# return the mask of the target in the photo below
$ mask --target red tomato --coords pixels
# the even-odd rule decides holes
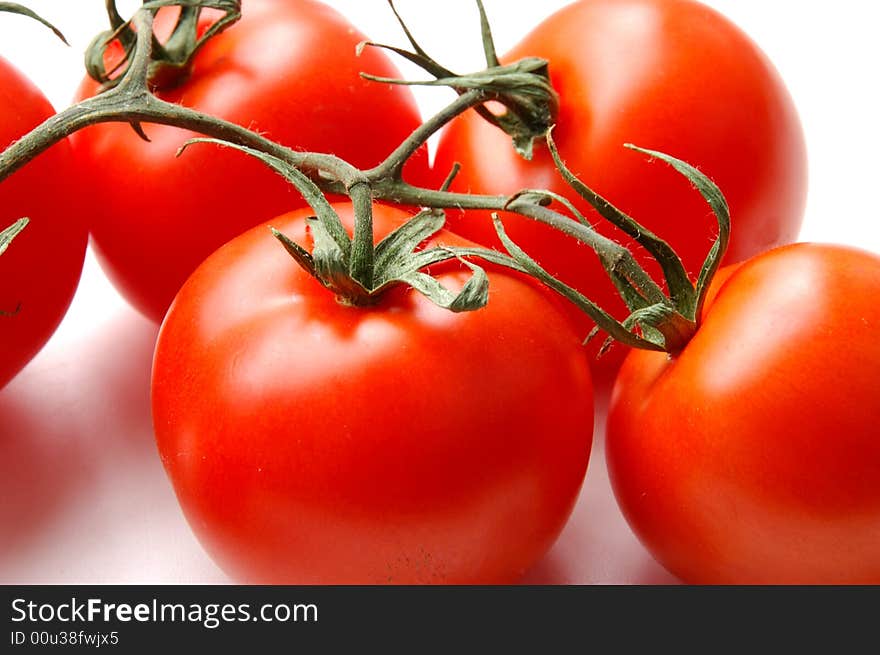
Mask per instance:
[[[43,346],[55,331],[68,308],[78,284],[83,264],[87,240],[87,228],[80,219],[84,212],[75,198],[79,176],[74,167],[68,142],[63,141],[44,153],[0,184],[0,229],[5,229],[21,217],[31,218],[30,222],[0,257],[0,341],[2,348],[0,359],[0,387],[6,384]],[[55,113],[50,103],[35,86],[5,60],[0,59],[0,148],[4,148]]]
[[[455,314],[437,307],[413,290],[396,288],[370,309],[344,306],[298,266],[263,226],[232,240],[203,263],[183,287],[162,324],[153,366],[153,416],[159,452],[190,524],[210,555],[238,581],[269,583],[487,583],[514,581],[552,545],[571,512],[588,464],[593,421],[590,375],[577,337],[560,309],[540,290],[521,277],[488,267],[492,294],[486,309]],[[274,220],[271,224],[301,244],[306,238],[303,210]],[[377,233],[386,233],[406,216],[400,209],[376,206]],[[457,263],[434,271],[451,288],[468,276]],[[448,245],[465,245],[464,240],[443,232],[436,238]],[[335,207],[350,226],[350,204]]]
[[[246,0],[241,21],[208,42],[196,56],[191,76],[177,87],[159,92],[160,97],[259,131],[271,139],[297,149],[333,153],[365,168],[377,164],[417,127],[421,120],[409,89],[362,80],[358,73],[365,71],[384,76],[401,77],[384,52],[368,48],[361,57],[356,56],[355,45],[365,38],[333,9],[312,0]],[[177,159],[176,150],[193,134],[165,126],[145,125],[151,143],[142,142],[127,124],[104,124],[79,132],[72,140],[83,166],[91,171],[94,246],[106,272],[123,295],[140,311],[158,322],[185,279],[207,255],[234,236],[285,211],[306,205],[298,193],[263,165],[238,152],[196,146]],[[408,165],[405,176],[416,184],[429,180],[426,153],[422,152]],[[79,98],[96,93],[96,83],[87,79],[80,88]]]
[[[666,152],[698,167],[722,188],[731,206],[734,228],[726,261],[735,262],[796,238],[805,202],[806,176],[805,148],[798,116],[783,83],[769,61],[749,38],[716,11],[690,0],[582,0],[565,7],[535,28],[503,61],[507,63],[532,55],[548,59],[551,79],[561,98],[554,136],[564,161],[582,180],[667,241],[680,253],[689,271],[697,274],[714,237],[715,225],[703,200],[667,166],[646,163],[645,158],[622,148],[627,143]],[[537,148],[533,162],[525,161],[515,153],[507,136],[471,111],[451,124],[442,137],[434,167],[447,172],[457,160],[463,165],[452,190],[504,194],[523,188],[546,188],[573,198],[577,197],[560,178],[545,145]],[[573,240],[528,219],[507,215],[504,222],[511,237],[550,271],[623,319],[628,314],[593,253]],[[479,243],[498,244],[491,221],[485,213],[450,214],[449,228]],[[627,349],[617,345],[594,371],[607,380],[623,359]],[[582,314],[576,318],[584,334],[593,326]],[[628,244],[628,238],[612,228],[601,230]],[[588,206],[578,198],[581,211]]]
[[[628,355],[612,393],[607,429],[606,457],[615,494],[634,532],[663,565],[689,583],[867,583],[880,584],[880,340],[880,310],[875,301],[880,293],[880,256],[841,246],[796,243],[744,262],[720,288],[694,338],[678,356],[639,351]]]

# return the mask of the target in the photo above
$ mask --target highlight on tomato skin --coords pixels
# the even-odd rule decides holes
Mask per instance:
[[[229,242],[203,263],[180,290],[162,325],[153,364],[152,403],[158,451],[189,523],[208,553],[234,580],[249,583],[341,584],[386,583],[513,583],[551,547],[570,515],[585,475],[591,447],[593,419],[592,387],[580,340],[557,305],[523,276],[486,264],[491,286],[488,306],[475,311],[454,313],[440,308],[412,289],[394,288],[373,307],[345,306],[292,260],[264,225]],[[297,242],[308,244],[304,219],[310,212],[300,211],[273,220],[270,225]],[[373,215],[378,239],[409,216],[400,209],[376,204]],[[451,287],[462,284],[471,272],[454,260],[430,268],[439,281]],[[431,240],[451,247],[468,242],[443,231]],[[351,204],[333,205],[351,228]]]
[[[0,341],[3,345],[0,360],[0,389],[4,386],[39,352],[54,333],[66,313],[78,286],[85,256],[88,235],[85,214],[79,201],[81,182],[85,174],[75,166],[68,143],[66,139],[41,155],[0,185],[0,230],[25,217],[31,220],[0,257]],[[0,122],[0,149],[4,148],[55,113],[50,103],[36,86],[5,59],[0,58],[0,105],[3,113]]]
[[[550,79],[559,94],[559,110],[553,134],[563,159],[578,177],[671,244],[693,275],[697,273],[715,234],[703,203],[682,180],[663,166],[646,167],[644,158],[622,149],[624,142],[665,152],[698,167],[722,188],[731,206],[733,234],[725,263],[734,263],[797,238],[805,205],[807,171],[804,138],[795,105],[773,65],[750,38],[717,11],[691,0],[581,0],[571,3],[538,25],[502,59],[502,64],[534,56],[548,60]],[[442,133],[434,166],[445,173],[455,161],[463,165],[451,189],[471,193],[504,193],[525,188],[548,189],[569,197],[583,211],[590,210],[559,177],[547,149],[537,144],[532,161],[526,161],[513,150],[508,136],[471,111],[452,122]],[[588,248],[541,224],[509,213],[502,218],[511,237],[551,273],[617,316],[627,315],[615,289]],[[449,229],[479,243],[499,245],[487,212],[449,212]],[[609,388],[628,348],[618,345],[592,364],[597,386]],[[585,337],[593,324],[575,310],[571,313]],[[633,242],[616,229],[602,227],[602,231],[629,245]],[[588,349],[591,361],[602,343],[598,339]]]
[[[405,87],[377,84],[360,78],[361,70],[398,79],[401,75],[384,52],[370,48],[358,57],[355,46],[365,38],[336,10],[315,0],[246,0],[240,21],[212,38],[196,53],[190,76],[172,88],[156,90],[160,98],[245,126],[296,150],[332,153],[364,168],[378,164],[421,123],[420,115],[411,91]],[[305,205],[300,196],[272,172],[237,152],[193,148],[177,159],[176,150],[195,134],[168,126],[143,124],[150,141],[145,143],[126,123],[110,123],[88,127],[71,137],[79,165],[91,171],[90,188],[94,192],[92,242],[102,267],[122,296],[147,317],[159,323],[179,288],[200,262],[223,243],[251,227],[284,212]],[[427,149],[421,149],[408,164],[403,175],[415,184],[431,185],[435,180],[428,167]],[[77,93],[77,100],[96,94],[99,84],[86,77]],[[168,13],[162,11],[157,19],[159,32]]]
[[[637,350],[628,355],[615,384],[607,424],[606,457],[614,493],[635,534],[659,562],[688,584],[880,584],[880,402],[880,344],[876,337],[880,323],[880,255],[838,245],[800,243],[770,251],[741,264],[720,286],[694,338],[677,357]]]

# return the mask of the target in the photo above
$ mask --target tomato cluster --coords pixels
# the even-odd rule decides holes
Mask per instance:
[[[316,0],[247,0],[240,21],[207,40],[177,79],[149,81],[157,98],[248,128],[297,152],[330,153],[360,168],[359,175],[320,180],[320,155],[302,165],[309,179],[278,159],[201,145],[176,153],[196,132],[133,120],[91,125],[57,144],[0,184],[0,230],[25,215],[31,222],[0,255],[1,387],[21,369],[53,333],[74,293],[89,233],[107,275],[134,307],[161,325],[152,368],[152,415],[158,451],[186,518],[206,550],[234,579],[250,583],[514,583],[549,550],[567,522],[586,475],[592,444],[595,387],[611,391],[605,450],[613,491],[634,532],[658,561],[687,583],[875,583],[880,581],[880,376],[879,256],[852,248],[795,243],[805,201],[806,157],[799,117],[777,71],[754,43],[724,16],[692,0],[577,0],[538,25],[498,64],[542,57],[559,100],[552,116],[554,142],[567,169],[675,249],[687,274],[696,279],[715,235],[704,200],[669,167],[651,165],[621,147],[627,141],[668,153],[696,167],[723,192],[732,217],[725,264],[692,316],[677,316],[690,332],[663,351],[616,348],[597,360],[598,340],[582,347],[593,321],[531,277],[505,238],[576,294],[585,295],[639,336],[649,336],[656,324],[627,321],[626,296],[585,244],[504,204],[499,229],[488,210],[449,211],[447,232],[432,215],[374,200],[365,171],[379,166],[422,123],[409,89],[360,76],[401,77],[380,48],[356,49],[364,39],[343,16]],[[422,143],[390,181],[405,199],[416,188],[436,191],[457,163],[451,192],[505,197],[530,188],[572,203],[563,208],[599,225],[606,203],[572,191],[546,143],[536,142],[531,160],[516,152],[496,120],[469,109],[444,127],[433,166]],[[51,107],[19,73],[1,65],[0,92],[10,118],[0,128],[0,142],[8,145],[54,113]],[[598,227],[658,276],[639,235]],[[121,38],[102,53],[109,71],[132,55]],[[156,34],[168,33],[181,13],[162,8],[156,16]],[[99,97],[102,84],[87,77],[77,98]],[[325,200],[312,181],[325,182],[333,193]],[[217,18],[206,11],[200,34]]]

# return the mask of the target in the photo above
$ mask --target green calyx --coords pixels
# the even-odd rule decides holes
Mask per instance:
[[[448,86],[461,95],[473,89],[484,92],[486,101],[493,100],[504,106],[505,112],[496,115],[484,105],[474,107],[479,115],[509,135],[517,152],[526,159],[532,159],[535,141],[544,139],[558,112],[559,99],[549,80],[548,61],[537,58],[527,58],[509,65],[502,65],[497,55],[488,19],[481,0],[477,0],[481,21],[482,40],[487,66],[485,70],[470,74],[459,75],[444,67],[429,56],[416,40],[397,11],[392,0],[387,0],[412,47],[412,52],[397,47],[370,42],[359,44],[359,51],[366,46],[378,47],[392,51],[424,69],[437,79],[425,81],[407,81],[362,74],[365,79],[386,83],[417,86]]]
[[[473,311],[484,307],[488,301],[489,278],[483,268],[467,259],[473,257],[518,271],[524,270],[513,259],[499,252],[477,247],[422,246],[443,228],[446,218],[441,210],[423,210],[374,245],[372,223],[372,197],[368,183],[359,181],[349,187],[355,214],[355,232],[351,237],[333,207],[315,183],[305,174],[281,159],[254,149],[215,139],[192,139],[180,151],[195,143],[211,143],[236,149],[258,159],[284,178],[297,189],[316,214],[306,220],[314,244],[311,252],[276,229],[270,230],[298,265],[334,294],[342,304],[364,307],[376,304],[388,290],[400,285],[411,287],[442,308],[455,312]],[[455,258],[470,270],[470,277],[458,291],[450,290],[426,270],[432,266]]]
[[[241,0],[145,0],[141,8],[156,13],[163,7],[180,7],[180,13],[170,37],[162,44],[153,36],[148,78],[151,87],[157,89],[172,88],[188,77],[193,59],[201,47],[210,39],[238,21],[241,15]],[[88,74],[106,90],[114,87],[119,83],[128,67],[135,48],[137,37],[130,20],[123,19],[116,8],[116,0],[105,0],[111,29],[96,36],[86,50],[85,63]],[[199,20],[203,9],[211,9],[223,12],[221,17],[212,23],[203,33],[199,34]],[[106,57],[108,47],[117,40],[124,51],[122,58],[108,69]]]
[[[630,251],[596,233],[584,216],[566,198],[543,191],[527,191],[513,196],[507,205],[512,209],[540,220],[547,205],[555,201],[563,205],[576,220],[559,227],[593,249],[631,313],[621,321],[616,320],[576,290],[551,276],[508,237],[499,218],[495,216],[496,231],[508,252],[523,269],[566,298],[594,319],[596,327],[587,338],[592,339],[601,329],[609,335],[599,353],[604,353],[615,340],[631,347],[675,353],[681,350],[696,332],[709,287],[728,246],[730,234],[730,215],[727,203],[719,188],[706,176],[694,167],[670,155],[625,144],[628,148],[668,164],[689,181],[708,203],[717,220],[718,232],[695,284],[691,282],[680,259],[667,243],[595,192],[573,174],[562,161],[552,137],[552,129],[547,136],[547,143],[559,171],[570,187],[603,218],[630,236],[657,261],[663,273],[668,291],[664,291],[633,258]]]

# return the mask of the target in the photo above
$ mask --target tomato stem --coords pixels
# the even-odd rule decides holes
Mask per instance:
[[[333,155],[292,150],[238,125],[159,99],[151,91],[152,52],[156,45],[151,26],[155,8],[181,2],[189,8],[222,5],[225,0],[158,0],[146,3],[120,31],[130,30],[135,39],[125,68],[112,89],[64,109],[0,153],[0,182],[57,142],[88,125],[107,122],[129,122],[144,135],[140,123],[166,124],[210,136],[185,143],[183,150],[194,142],[210,142],[238,149],[257,158],[293,184],[316,213],[309,223],[315,245],[311,253],[281,234],[273,232],[295,261],[347,304],[364,306],[374,303],[390,288],[399,284],[411,286],[441,306],[456,312],[481,308],[488,299],[488,278],[473,258],[531,275],[572,302],[614,339],[633,347],[676,352],[693,335],[705,296],[729,241],[729,212],[723,195],[711,181],[690,165],[662,153],[630,147],[673,166],[703,195],[718,219],[719,233],[694,288],[672,248],[576,178],[560,159],[548,127],[546,140],[563,178],[604,218],[637,240],[660,264],[671,293],[667,296],[626,247],[598,233],[569,200],[545,190],[525,190],[509,195],[482,195],[450,192],[448,188],[456,167],[439,190],[412,186],[400,177],[405,163],[444,125],[469,108],[479,109],[495,92],[479,85],[461,90],[455,101],[421,126],[376,167],[364,171]],[[472,209],[513,212],[545,224],[587,245],[595,252],[631,311],[621,322],[574,289],[553,278],[509,238],[496,214],[495,227],[507,253],[481,248],[420,247],[444,225],[443,208]],[[375,246],[371,205],[376,199],[431,208],[418,214]],[[473,274],[458,293],[447,289],[424,271],[429,266],[454,259],[460,260]],[[355,228],[351,237],[324,194],[349,195],[355,209]],[[411,38],[415,58],[424,54]],[[548,206],[555,202],[571,215]],[[531,84],[528,73],[519,80]],[[186,12],[188,22],[196,12]]]
[[[437,79],[426,81],[409,81],[362,74],[364,78],[389,84],[450,87],[460,95],[477,88],[485,93],[484,101],[493,100],[504,106],[507,111],[497,115],[481,103],[474,107],[479,115],[509,135],[517,152],[526,159],[532,159],[534,142],[543,140],[558,112],[558,97],[549,80],[548,61],[538,58],[526,58],[509,65],[502,65],[497,56],[489,22],[482,1],[477,1],[480,16],[482,41],[488,69],[471,74],[459,75],[444,67],[431,58],[417,42],[391,0],[388,0],[393,12],[413,48],[412,52],[396,47],[373,42],[364,42],[360,47],[369,46],[387,49],[417,65]]]
[[[374,240],[372,208],[373,204],[372,192],[369,183],[364,179],[347,188],[353,205],[355,219],[354,234],[349,265],[349,275],[366,289],[373,289],[374,259]]]
[[[456,117],[468,110],[477,106],[486,100],[486,93],[478,88],[462,94],[452,103],[424,122],[408,137],[382,163],[364,173],[370,180],[382,180],[387,179],[395,183],[399,182],[402,178],[402,170],[409,158],[427,142],[429,138]],[[450,184],[444,184],[444,191]]]
[[[180,13],[172,33],[163,44],[153,37],[151,46],[147,78],[152,88],[161,89],[173,88],[188,77],[194,57],[204,44],[239,20],[241,13],[241,0],[144,0],[141,11],[149,11],[154,14],[164,7],[179,6]],[[126,22],[117,11],[116,0],[104,0],[111,28],[97,36],[87,48],[85,59],[87,72],[96,81],[100,83],[105,91],[119,84],[125,71],[132,66],[132,59],[137,37],[132,20]],[[224,14],[200,34],[200,17],[203,9],[221,10]],[[117,41],[123,48],[123,57],[108,69],[107,54],[108,46]]]

